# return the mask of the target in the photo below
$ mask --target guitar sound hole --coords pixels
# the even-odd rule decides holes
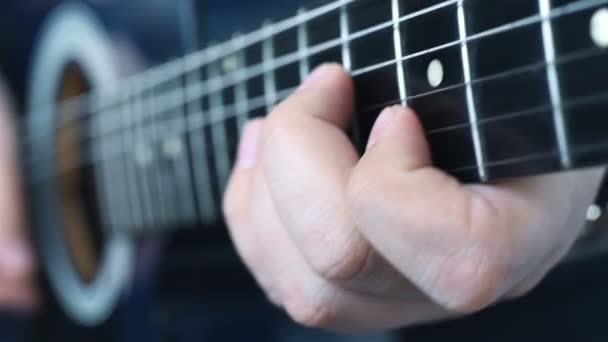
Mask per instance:
[[[56,141],[58,174],[57,172],[58,201],[63,221],[62,233],[66,241],[73,266],[84,282],[90,283],[94,280],[99,268],[104,240],[104,235],[100,225],[99,212],[97,208],[93,167],[89,166],[81,167],[90,159],[86,157],[90,152],[89,127],[87,115],[83,116],[79,113],[86,113],[85,104],[81,103],[73,106],[60,106],[57,115],[58,119]],[[90,85],[81,69],[75,64],[70,64],[65,70],[57,98],[59,103],[90,91]],[[73,120],[67,119],[78,116],[84,119]]]

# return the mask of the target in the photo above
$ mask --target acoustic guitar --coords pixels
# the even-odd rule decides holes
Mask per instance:
[[[0,67],[12,86],[21,114],[18,118],[32,234],[39,252],[50,308],[73,328],[102,326],[116,320],[128,298],[147,293],[160,281],[171,289],[171,276],[193,264],[229,274],[225,260],[234,260],[222,222],[220,201],[235,155],[239,135],[246,121],[264,115],[290,94],[314,67],[326,62],[340,62],[352,76],[356,86],[356,109],[349,135],[361,151],[380,109],[397,103],[413,107],[419,115],[431,146],[435,165],[465,182],[485,182],[607,164],[608,154],[608,0],[353,0],[321,1],[299,9],[286,2],[291,17],[262,22],[266,12],[253,2],[237,10],[247,14],[247,20],[228,23],[206,12],[207,3],[184,1],[12,1],[0,4],[0,43],[7,48],[0,55]],[[601,234],[594,233],[574,250],[570,261],[602,252],[606,243]],[[590,227],[603,218],[604,202],[589,208]],[[179,281],[189,281],[192,272],[185,271]],[[203,289],[214,280],[199,280]]]

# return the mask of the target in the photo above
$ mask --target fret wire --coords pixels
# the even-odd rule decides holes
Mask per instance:
[[[346,71],[350,72],[352,68],[352,64],[350,47],[349,36],[349,20],[347,11],[346,0],[341,0],[343,4],[340,9],[339,17],[340,19],[340,37],[342,48],[341,52],[342,58],[342,63],[343,67]]]
[[[200,100],[195,101],[190,101],[186,103],[187,117],[187,131],[184,133],[189,137],[191,158],[193,161],[193,175],[196,186],[195,196],[198,204],[197,209],[201,221],[206,223],[215,221],[216,213],[215,202],[213,197],[210,174],[210,169],[207,156],[205,130],[197,127],[205,127],[203,119],[203,113]],[[191,89],[190,84],[194,82],[200,82],[200,73],[190,72],[187,75],[186,97],[188,97],[188,93]]]
[[[272,25],[265,23],[264,28],[267,32],[267,38],[263,41],[262,52],[262,61],[264,80],[264,87],[266,99],[266,108],[269,113],[272,110],[277,101],[276,90],[276,85],[274,72],[278,68],[275,64],[274,55],[274,43]]]
[[[139,195],[140,190],[137,184],[138,178],[133,164],[133,160],[126,160],[128,155],[133,153],[129,151],[123,154],[125,161],[125,177],[128,189],[129,199],[131,203],[131,212],[134,218],[133,226],[132,229],[142,229],[144,225],[142,201]],[[123,123],[123,127],[133,127],[134,123],[132,118],[133,114],[130,101],[132,92],[128,91],[124,95],[124,100],[121,107],[123,115],[121,115]],[[133,129],[129,129],[122,134],[122,142],[123,146],[131,146],[131,142],[133,141]]]
[[[158,224],[157,213],[154,209],[151,200],[152,200],[150,182],[147,172],[144,168],[150,158],[150,154],[148,148],[144,147],[144,137],[143,120],[144,116],[143,97],[140,82],[131,82],[134,91],[132,95],[135,99],[133,105],[134,127],[131,128],[133,140],[131,146],[137,163],[138,171],[138,183],[144,186],[140,186],[144,210],[147,215],[144,216],[147,221],[143,228],[151,226]]]
[[[99,154],[102,156],[98,162],[94,164],[97,168],[97,172],[94,173],[95,177],[95,182],[100,194],[99,206],[100,210],[104,214],[101,221],[103,229],[109,231],[117,231],[119,225],[115,209],[116,203],[109,180],[108,160],[112,157],[105,157],[106,149],[105,142],[102,140],[91,145],[94,152],[92,153],[97,160]],[[104,119],[107,119],[107,115],[105,116],[94,116],[92,119],[94,131],[98,130],[103,131]],[[91,108],[96,108],[97,103],[93,103]]]
[[[341,52],[342,64],[345,70],[348,72],[352,71],[352,61],[350,45],[350,22],[347,9],[347,5],[345,3],[341,8],[339,13],[340,19],[340,39],[342,47]],[[355,144],[359,144],[361,139],[360,137],[359,122],[357,117],[353,115],[351,119],[351,125],[350,125],[353,141],[354,139]],[[346,3],[345,1],[342,2]]]
[[[403,56],[402,39],[399,19],[401,14],[399,0],[391,0],[391,6],[393,22],[393,36],[395,55],[395,60],[400,61]],[[398,89],[400,98],[403,99],[402,105],[407,105],[407,94],[405,82],[405,76],[403,64],[402,62],[397,62],[396,73],[397,73]]]
[[[410,101],[432,95],[466,86],[469,84],[473,85],[485,82],[492,81],[527,72],[532,72],[536,69],[545,68],[547,65],[545,61],[519,67],[496,74],[475,79],[468,83],[455,84],[423,93],[409,96],[405,101]],[[604,53],[604,50],[598,49],[594,47],[566,55],[554,61],[554,64],[563,64],[596,56]],[[197,129],[206,125],[216,124],[235,115],[235,109],[240,105],[236,103],[232,105],[224,105],[224,112],[231,113],[224,117],[210,120],[205,123],[202,119],[202,114],[195,117],[196,121],[192,120],[192,123],[188,125],[192,129]],[[373,105],[360,109],[359,112],[366,112],[388,106],[403,102],[403,98],[394,100]],[[266,96],[259,96],[259,97],[247,100],[249,104],[249,108],[253,110],[266,106]],[[294,87],[289,89],[281,90],[278,94],[278,99],[283,99],[298,88]],[[197,103],[196,96],[191,99],[186,99],[187,103]],[[120,128],[110,133],[116,134],[120,132]],[[100,137],[88,137],[88,139],[94,139]],[[461,125],[450,126],[453,127],[460,127]],[[169,109],[162,107],[163,111]],[[175,105],[182,105],[181,103]],[[159,111],[157,107],[156,111]]]
[[[119,199],[116,206],[120,209],[117,214],[120,224],[114,229],[121,231],[125,231],[131,229],[133,226],[129,200],[129,196],[125,164],[126,166],[127,161],[124,157],[127,149],[120,139],[116,139],[114,143],[121,152],[120,155],[116,155],[116,160],[106,160],[110,163],[109,167],[113,170],[111,178],[111,183],[115,190],[116,196]],[[116,121],[120,121],[120,111],[115,111]],[[112,145],[111,141],[108,145],[108,151],[113,144]],[[110,119],[110,116],[106,116],[106,119]],[[124,137],[124,130],[122,134]]]
[[[181,104],[172,108],[161,111],[154,111],[157,115],[152,115],[158,139],[157,147],[158,161],[158,174],[160,175],[161,185],[160,195],[165,198],[164,202],[167,208],[167,228],[173,227],[178,223],[179,217],[179,208],[177,204],[179,195],[176,190],[178,188],[175,164],[175,160],[167,153],[165,146],[184,134],[172,134],[163,136],[166,132],[170,132],[174,126],[179,126],[179,119],[175,117],[175,112],[184,104],[181,99],[179,90],[173,91],[164,90],[165,88],[174,89],[171,85],[177,77],[183,74],[183,69],[179,67],[179,63],[175,63],[172,69],[167,69],[163,71],[172,76],[165,76],[163,84],[156,87],[156,91],[160,93],[169,93],[172,95],[167,99],[171,102]],[[153,108],[158,108],[160,99],[158,95],[154,94]],[[174,118],[170,122],[165,118]]]
[[[179,192],[178,196],[183,200],[178,209],[182,211],[177,219],[182,219],[188,222],[194,221],[195,215],[195,210],[193,204],[194,195],[192,190],[194,184],[191,175],[191,160],[186,154],[187,145],[184,134],[179,134],[187,129],[186,120],[185,104],[184,100],[186,95],[182,84],[185,73],[181,72],[174,82],[175,86],[178,90],[178,95],[175,97],[183,102],[172,114],[177,116],[177,124],[172,126],[177,136],[173,139],[170,139],[170,144],[176,144],[173,146],[168,146],[166,151],[174,166],[175,174],[175,178],[179,188]]]
[[[568,140],[564,115],[561,105],[561,94],[558,76],[556,67],[554,63],[556,56],[552,23],[549,19],[551,12],[551,4],[550,0],[539,0],[540,14],[542,18],[542,35],[545,58],[547,65],[547,74],[550,97],[553,108],[553,119],[558,147],[560,152],[560,161],[564,167],[569,167],[572,161],[570,156]]]
[[[472,136],[476,162],[478,166],[479,177],[482,181],[486,181],[488,178],[487,171],[484,166],[485,164],[485,154],[483,148],[480,130],[476,123],[478,122],[477,108],[474,99],[473,89],[471,83],[470,61],[469,56],[468,45],[466,42],[461,45],[461,52],[464,80],[467,85],[465,86],[467,107],[469,116],[469,120],[471,123],[471,132]],[[463,1],[461,0],[458,4],[457,11],[459,35],[461,40],[466,40],[467,36],[467,26]]]
[[[185,65],[182,64],[181,72],[173,79],[165,84],[168,89],[176,89],[173,91],[164,91],[173,93],[173,97],[172,102],[180,104],[170,109],[160,116],[160,120],[156,120],[159,127],[164,131],[170,131],[174,132],[172,136],[162,139],[160,151],[162,157],[161,161],[166,164],[164,170],[168,175],[167,180],[169,180],[169,190],[175,200],[170,202],[171,207],[173,214],[173,220],[171,226],[179,224],[181,220],[186,219],[191,220],[193,216],[191,206],[193,198],[191,192],[192,186],[189,169],[190,169],[189,160],[183,156],[185,143],[183,133],[186,129],[185,116],[184,118],[185,93],[181,79],[185,74],[184,69]],[[162,118],[164,117],[174,118],[170,121]]]
[[[456,41],[448,43],[423,51],[405,56],[400,60],[395,60],[386,62],[376,65],[376,69],[385,66],[404,61],[431,53],[457,45],[462,43],[469,42],[515,29],[538,23],[544,19],[538,15],[524,18],[514,22],[467,37],[466,41]],[[558,8],[552,9],[551,14],[548,19],[551,20],[564,15],[572,14],[600,5],[607,4],[608,0],[581,0],[578,2],[568,4]],[[316,54],[337,46],[341,43],[341,38],[340,38],[309,48],[309,56]],[[433,10],[455,3],[460,0],[450,0],[445,2],[411,14],[400,19],[400,23],[416,17],[415,15],[426,14]],[[297,52],[296,54],[286,55],[275,60],[275,67],[281,67],[298,61],[299,57]],[[247,79],[264,73],[263,65],[256,65],[248,69]],[[97,92],[93,92],[64,101],[59,107],[71,102],[88,101],[88,95],[93,95]],[[170,66],[160,66],[149,70],[141,74],[125,79],[126,82],[132,79],[142,78],[149,73],[154,73],[157,68],[165,67],[170,69]],[[184,59],[189,71],[195,69],[196,62],[186,56]],[[68,115],[58,121],[60,125],[78,118]],[[366,32],[376,28],[393,26],[393,21],[364,30]],[[352,33],[349,38],[351,40],[361,38],[360,33]],[[230,74],[222,77],[235,79],[234,75]],[[360,72],[364,71],[370,71],[373,69],[369,68],[360,69]],[[204,51],[219,50],[210,47]],[[240,82],[245,80],[236,79],[232,82]],[[175,61],[168,63],[168,64],[177,63]],[[212,80],[207,80],[206,85]],[[225,83],[231,85],[229,81]]]
[[[230,162],[227,149],[227,133],[224,124],[226,119],[225,108],[223,102],[223,97],[222,90],[218,90],[217,92],[211,94],[209,98],[209,115],[216,120],[221,126],[211,130],[212,137],[215,153],[216,178],[219,184],[219,192],[223,191],[224,187],[227,183],[227,179],[230,169]],[[219,63],[219,62],[208,65],[210,78],[217,76],[221,73]],[[219,82],[220,78],[216,78]]]
[[[589,105],[608,101],[608,91],[606,91],[567,102],[562,102],[562,104],[565,108],[569,108],[584,105]],[[515,114],[503,115],[475,123],[481,125],[511,119]],[[470,170],[474,170],[478,167],[476,163],[475,165],[469,165],[447,170],[445,171],[452,173]],[[540,107],[535,110],[531,110],[526,113],[522,112],[516,113],[520,116],[527,116],[540,115],[544,114],[544,108]],[[484,163],[484,167],[496,165],[502,161],[493,161]],[[112,154],[104,157],[110,158],[126,151],[117,150]],[[30,179],[31,184],[35,184],[37,182],[45,180],[47,178],[39,178],[37,179]],[[56,171],[59,173],[71,170],[69,169],[61,168]],[[89,163],[93,164],[104,161],[102,160],[90,160]],[[465,124],[456,126],[460,127],[467,127],[471,124]],[[574,153],[578,150],[576,146],[570,150]],[[587,149],[593,144],[589,144],[582,147]],[[608,141],[604,143],[599,143],[608,147]],[[213,125],[210,121],[207,125]],[[556,155],[557,155],[557,152],[551,152]],[[431,132],[426,134],[433,134],[432,130]],[[512,158],[504,160],[512,160]]]
[[[299,68],[300,80],[303,81],[307,77],[310,72],[310,67],[308,45],[309,45],[308,32],[308,26],[306,21],[303,20],[302,19],[297,29],[298,49]],[[301,8],[298,12],[298,16],[305,17],[305,10]]]
[[[145,168],[144,172],[150,172],[152,180],[155,200],[150,202],[156,204],[157,218],[160,226],[165,227],[169,219],[169,215],[165,197],[162,195],[164,178],[159,174],[160,169],[158,152],[155,145],[161,142],[162,137],[159,133],[159,128],[156,124],[155,119],[161,112],[146,109],[142,114],[142,134],[146,137],[144,143],[149,151],[151,151],[151,160]],[[146,90],[147,98],[144,96],[142,103],[151,108],[156,108],[158,101],[154,88]],[[147,138],[149,134],[152,138]],[[144,128],[148,121],[146,129]]]
[[[166,202],[172,202],[172,199],[167,200],[168,195],[166,188],[166,184],[167,178],[164,174],[159,146],[165,138],[158,125],[157,119],[163,112],[152,109],[157,107],[160,100],[157,96],[157,86],[147,91],[147,98],[143,99],[147,109],[144,115],[143,128],[149,135],[146,143],[151,151],[153,157],[147,166],[147,170],[152,174],[153,181],[155,188],[155,193],[153,198],[158,197],[158,206],[160,226],[165,227],[170,223],[170,210]]]
[[[125,176],[123,164],[127,161],[120,158],[125,154],[126,150],[121,141],[117,140],[102,139],[102,141],[96,141],[104,146],[104,153],[112,153],[111,150],[117,150],[121,152],[113,155],[115,156],[105,160],[106,164],[106,176],[110,190],[112,199],[110,206],[110,210],[114,212],[115,217],[114,226],[110,228],[114,231],[124,231],[131,227],[128,194],[126,191]],[[110,121],[120,121],[120,112],[115,109],[111,111],[111,115],[107,115],[100,119],[103,126],[108,125]],[[113,161],[111,158],[115,158]]]
[[[238,117],[237,124],[239,137],[243,131],[245,126],[248,119],[249,105],[248,91],[246,82],[240,82],[235,85],[235,106],[237,112],[242,113]],[[237,69],[241,76],[246,76],[245,65],[246,67],[246,58],[245,54],[243,50],[236,53]]]
[[[165,202],[167,205],[167,227],[172,227],[179,223],[181,215],[180,210],[185,208],[179,204],[179,196],[186,194],[180,189],[182,180],[176,173],[179,169],[176,156],[170,154],[168,146],[172,144],[178,144],[182,134],[169,134],[168,136],[162,137],[158,143],[158,161],[159,165],[158,169],[161,181],[161,196],[169,199]],[[181,105],[169,109],[164,111],[157,111],[154,120],[154,124],[157,128],[157,132],[171,132],[175,126],[179,126],[180,119],[175,117],[176,113]],[[169,88],[173,89],[174,78],[179,77],[184,72],[176,72],[177,76],[169,79],[161,86],[157,87],[158,92],[171,93],[170,101],[176,103],[182,102],[180,88],[173,91],[166,91],[165,88]],[[156,104],[159,101],[159,97],[154,95]],[[174,118],[166,121],[166,117]],[[157,109],[157,104],[153,107]],[[181,127],[181,132],[185,129]]]

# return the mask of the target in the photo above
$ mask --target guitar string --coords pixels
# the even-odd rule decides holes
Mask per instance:
[[[201,56],[193,56],[191,65],[196,68],[214,61],[217,61],[254,44],[259,43],[271,37],[263,27],[252,33],[254,37],[248,41],[246,36],[244,40],[238,41],[238,37],[233,38],[233,40],[216,47],[210,47],[205,51],[201,51]],[[316,19],[354,3],[362,3],[362,1],[348,0],[338,0],[332,4],[331,8],[323,9],[317,13],[309,15],[305,12],[287,20],[287,23],[279,23],[276,28],[273,26],[271,31],[273,35],[279,34],[303,24],[308,24],[309,21]],[[462,0],[447,0],[442,2],[410,13],[399,18],[399,23],[422,16],[426,14],[445,7],[456,4]],[[394,25],[393,19],[378,25],[374,28],[379,29]],[[360,32],[362,33],[373,28],[369,28]]]
[[[539,23],[545,20],[550,21],[566,15],[574,14],[598,6],[607,4],[608,0],[583,0],[553,9],[548,16],[536,15],[527,17],[469,36],[465,39],[460,39],[403,56],[399,59],[395,59],[361,68],[353,72],[353,76],[393,64],[429,54],[447,48],[467,43],[487,37]],[[356,32],[350,33],[346,39],[339,37],[308,48],[308,57],[339,47],[344,43],[350,43],[354,40],[376,33],[383,29],[393,29],[394,24],[393,20]],[[262,76],[268,68],[264,68],[264,62],[256,65],[247,66],[249,73],[242,78],[234,77],[235,72],[219,77],[223,80],[229,78],[234,82],[245,81],[254,77]],[[462,0],[450,0],[442,3],[400,18],[399,23],[403,23],[422,15],[457,3]],[[300,62],[298,51],[278,57],[273,60],[274,70],[284,67],[290,64]],[[213,83],[231,86],[236,84],[215,80],[208,80],[206,85]],[[209,86],[209,92],[220,90]]]
[[[246,36],[238,36],[224,43],[207,47],[202,50],[186,56],[149,69],[143,72],[121,80],[116,88],[125,88],[129,85],[136,84],[144,84],[143,90],[155,87],[181,75],[181,73],[193,72],[197,69],[219,61],[236,53],[244,51],[244,49],[280,33],[290,28],[292,24],[301,24],[337,9],[336,5],[349,4],[357,0],[353,0],[339,1],[319,9],[311,15],[303,14],[298,15],[296,22],[289,22],[276,28],[272,25],[262,28],[247,35],[254,35],[249,41]],[[80,103],[94,102],[89,99],[96,96],[114,97],[117,101],[121,96],[113,96],[111,90],[99,89],[98,92],[106,91],[110,94],[97,94],[93,91],[73,97],[63,101],[67,107]],[[334,39],[307,48],[307,54],[304,59],[338,46],[343,40]],[[449,0],[444,2],[416,12],[406,17],[411,18],[426,14],[436,9],[456,3],[461,0]],[[205,84],[226,84],[224,80],[228,75],[223,75],[200,83]],[[246,67],[250,69],[262,68],[264,63]],[[31,113],[48,110],[47,105],[35,110]],[[377,28],[387,27],[391,23],[378,24]],[[360,34],[356,32],[351,36],[356,38]],[[118,90],[113,93],[121,94],[122,90]],[[370,28],[362,31],[364,33],[374,28]],[[244,81],[252,77],[243,77]],[[110,100],[107,105],[114,104]],[[70,120],[79,119],[75,117]],[[276,68],[277,63],[273,63]],[[259,75],[264,75],[258,71]],[[235,76],[235,71],[231,76]]]
[[[464,87],[470,84],[476,86],[485,83],[504,79],[528,72],[532,72],[536,69],[543,69],[552,65],[558,67],[564,64],[595,57],[606,53],[604,49],[594,48],[589,48],[567,54],[550,63],[540,62],[516,68],[493,75],[474,79],[467,83],[458,83],[424,93],[414,94],[402,99],[396,99],[375,104],[359,109],[354,115],[370,112],[388,106],[404,102],[409,102],[430,96]],[[187,117],[195,117],[201,119],[196,121],[180,117],[176,119],[166,117],[159,121],[155,121],[155,124],[163,124],[167,127],[172,127],[176,125],[173,121],[182,121],[189,126],[178,134],[188,134],[212,125],[220,124],[232,118],[245,114],[235,110],[240,107],[239,102],[222,106],[223,115],[219,117],[206,116],[208,120],[203,120],[201,113],[189,113]],[[193,101],[184,98],[183,89],[179,88],[172,93],[167,93],[158,96],[155,102],[163,104],[145,114],[151,119],[157,119],[162,114],[179,112],[186,105]],[[114,127],[107,128],[99,135],[88,135],[80,140],[79,143],[85,144],[91,141],[98,140],[121,134],[131,128],[124,125],[122,120],[114,120],[118,124]],[[267,102],[264,95],[247,100],[247,107],[251,111],[265,107]],[[448,126],[425,132],[430,135],[449,130],[461,128],[466,124]],[[280,100],[284,99],[296,89],[296,87],[278,91]],[[214,113],[219,112],[211,108],[205,112]],[[113,111],[114,115],[118,115],[122,111]],[[505,113],[500,116],[508,116],[512,113]],[[168,137],[162,137],[162,140],[172,139]],[[56,155],[55,151],[50,153],[52,155]],[[471,123],[470,126],[476,123]]]
[[[483,166],[489,169],[491,175],[492,172],[492,168],[517,165],[537,161],[549,160],[555,158],[554,162],[559,163],[559,153],[556,149],[555,151],[551,151],[528,154],[528,155],[487,162]],[[608,151],[608,141],[601,141],[603,142],[588,143],[583,145],[570,147],[573,156],[579,156],[596,152],[604,152]],[[447,171],[448,173],[453,174],[463,173],[477,170],[477,165],[466,166],[457,168]],[[563,167],[562,170],[569,170],[577,167],[571,167],[569,168]]]
[[[184,97],[178,96],[179,100],[175,100],[176,96],[169,96],[165,95],[159,95],[167,98],[162,101],[156,101],[164,104],[162,108],[156,108],[156,112],[150,113],[153,116],[160,114],[184,105],[183,98]],[[519,69],[488,77],[480,78],[472,81],[473,84],[509,76],[513,73],[522,72],[530,69],[543,67],[549,65],[544,63],[538,63],[535,65],[525,66]],[[417,94],[406,99],[411,100],[435,94],[440,92],[454,89],[466,85],[465,83],[461,83],[428,92],[429,93]],[[394,104],[402,101],[404,99],[397,99],[395,100],[381,103],[371,106],[371,108],[363,108],[361,111],[365,112],[383,106]],[[226,116],[218,119],[221,121],[226,120],[240,113],[233,113]],[[121,131],[125,129],[125,127],[118,127],[115,131]],[[194,99],[186,99],[185,102],[190,103]],[[117,132],[107,132],[103,134],[110,135]],[[200,125],[194,125],[194,129],[200,128]],[[184,89],[178,89],[175,93],[179,93]],[[286,93],[289,93],[293,89],[287,89]],[[252,99],[248,102],[255,102],[257,99]],[[571,57],[561,59],[575,59]],[[557,63],[561,62],[561,60],[555,62]],[[225,109],[224,107],[224,111],[230,112]],[[169,100],[173,97],[173,101]],[[585,51],[583,54],[589,52]],[[231,109],[229,106],[227,109]],[[92,137],[88,137],[89,140]],[[236,103],[233,107],[237,105]]]
[[[513,165],[521,165],[526,163],[541,162],[557,162],[559,157],[559,151],[550,151],[535,153],[531,153],[526,155],[498,160],[488,161],[484,163],[483,167],[487,168],[491,177],[496,170],[495,168],[512,166]],[[571,147],[572,156],[577,156],[597,152],[608,151],[608,141],[607,141]],[[564,108],[579,105],[591,104],[608,101],[608,91],[603,93],[580,101],[571,101],[570,103],[564,104]],[[447,172],[458,177],[458,175],[467,177],[471,175],[470,172],[476,172],[479,165],[475,164],[451,169],[446,171]],[[573,167],[565,167],[561,170],[567,170]],[[201,190],[199,188],[195,193]],[[213,191],[211,188],[207,191]],[[34,184],[33,180],[30,184]],[[548,106],[549,110],[552,107]]]
[[[227,106],[223,109],[227,114],[221,117],[215,118],[205,121],[199,121],[193,125],[188,125],[188,128],[176,133],[180,135],[191,133],[197,130],[203,129],[207,127],[223,123],[228,119],[242,114],[231,109],[238,107],[238,103],[233,105]],[[449,126],[429,131],[426,134],[433,135],[445,131],[470,126],[476,123],[474,123]],[[249,107],[251,111],[265,106],[265,101],[264,97],[260,97],[249,102]],[[109,136],[123,133],[127,127],[122,127],[112,132],[106,132],[102,135],[93,138],[97,139],[102,139]],[[408,101],[435,94],[439,91],[434,91],[429,93],[413,95],[404,100]],[[279,98],[283,99],[293,92],[295,88],[280,91]],[[382,107],[402,102],[402,98],[393,101],[384,103]],[[586,54],[580,54],[586,57],[592,57],[602,50],[590,53],[585,50]],[[464,86],[464,83],[451,86],[444,88],[449,90]],[[496,78],[489,77],[481,80],[473,80],[473,82],[486,82]],[[545,62],[531,66],[534,68],[538,68],[546,66]],[[28,161],[34,164],[36,159],[43,156],[38,155]],[[166,126],[177,120],[163,120]],[[505,113],[499,117],[509,117],[513,113]],[[507,77],[512,73],[503,73],[498,76]],[[171,136],[166,136],[161,138],[164,140],[171,139]],[[527,69],[527,67],[514,70],[517,72]],[[155,142],[142,141],[143,145]],[[43,157],[55,156],[52,152]],[[167,100],[157,102],[171,103]],[[562,60],[556,60],[555,63],[560,63]],[[181,116],[181,121],[187,120]],[[85,143],[88,141],[82,140],[81,143]],[[162,123],[157,121],[156,124]],[[359,110],[359,115],[362,113]],[[176,107],[175,110],[179,111]],[[377,106],[379,109],[381,106]]]
[[[570,5],[554,10],[553,14],[547,18],[542,17],[538,15],[529,17],[495,28],[476,34],[470,36],[465,39],[461,39],[403,56],[398,59],[394,59],[359,68],[351,71],[351,76],[355,78],[389,66],[416,58],[425,56],[436,52],[463,44],[467,44],[484,38],[493,37],[505,32],[540,23],[543,19],[548,20],[554,20],[563,16],[575,14],[590,7],[580,5],[576,7]],[[190,85],[197,91],[193,91],[192,98],[196,98],[208,96],[227,88],[263,75],[269,72],[300,62],[300,55],[297,53],[281,56],[273,61],[273,67],[269,68],[263,63],[248,67],[246,72],[237,77],[232,73],[222,76],[220,80],[209,80],[198,84]],[[337,47],[344,43],[345,39],[339,38],[312,47],[308,49],[309,56],[324,52]],[[356,33],[348,35],[350,40],[360,38]],[[387,25],[379,25],[384,28],[388,28],[392,29],[392,21]],[[599,0],[599,2],[608,3],[608,0]],[[586,5],[591,7],[595,5],[587,3]]]
[[[394,59],[355,70],[351,73],[354,78],[379,69],[455,46],[468,43],[541,22],[545,20],[551,21],[563,16],[575,14],[590,8],[608,3],[608,0],[582,0],[580,1],[552,9],[551,14],[547,17],[536,15],[528,17],[461,39],[403,56],[399,59]],[[101,108],[110,106],[121,99],[120,94],[135,84],[144,83],[144,91],[169,81],[173,78],[183,76],[187,71],[189,63],[182,59],[151,69],[146,72],[124,80],[111,92],[107,94],[97,94],[93,92],[70,99],[59,105],[52,107],[61,109],[67,107],[79,106],[85,103],[92,102],[91,97],[98,96],[104,99],[109,96],[115,101],[107,101]],[[236,70],[214,78],[188,85],[189,97],[203,97],[250,80],[281,68],[300,62],[302,54],[297,52],[275,58],[271,63],[262,63],[247,67],[243,70]],[[338,38],[307,48],[307,58],[340,46],[345,40],[341,38]],[[390,21],[349,35],[348,40],[358,39],[386,28],[393,29],[394,22]],[[412,19],[458,2],[459,1],[451,0],[422,10],[401,18],[402,22]],[[57,122],[58,127],[97,113],[85,111],[63,116]],[[49,106],[43,109],[33,111],[30,115],[35,115],[37,111],[49,110]]]
[[[415,100],[464,87],[470,84],[475,86],[485,82],[491,82],[518,75],[535,71],[537,69],[545,69],[552,66],[559,67],[569,63],[580,61],[583,59],[592,58],[608,53],[605,49],[593,47],[569,53],[560,57],[555,59],[552,63],[541,62],[533,63],[527,65],[516,67],[512,69],[488,76],[480,77],[473,79],[469,82],[458,83],[410,96],[405,99],[409,101]],[[403,99],[392,99],[394,100],[386,101],[368,106],[359,112],[368,112],[380,108],[400,103]]]
[[[45,171],[45,177],[33,178],[29,181],[34,184],[48,180],[59,174],[89,165],[93,165],[126,155],[134,151],[138,144],[133,144],[126,148],[115,149],[111,154],[104,153],[101,157],[97,154],[91,159],[84,161],[80,159],[78,164],[67,167],[59,167],[54,174],[50,175]],[[552,106],[549,105],[545,106],[540,106],[529,109],[516,112],[506,115],[491,117],[479,121],[475,123],[457,125],[452,127],[467,128],[473,125],[477,125],[481,128],[492,123],[500,122],[520,117],[532,117],[546,114],[548,110],[553,110]],[[592,105],[608,101],[608,91],[605,91],[586,96],[581,97],[562,102],[561,108],[565,110],[587,105]],[[444,171],[451,173],[465,171],[472,168],[476,168],[477,164],[473,165],[467,165],[451,169]],[[484,166],[492,167],[497,163],[509,163],[514,158],[484,163]],[[174,132],[173,138],[181,138],[188,131]],[[206,128],[221,123],[216,121],[215,123],[208,123],[203,127]],[[148,140],[147,145],[159,142],[161,141],[152,141]],[[441,130],[437,130],[437,134],[441,133]],[[47,158],[53,157],[48,154]],[[526,155],[520,158],[527,158]],[[37,159],[39,162],[44,160]]]
[[[533,153],[523,156],[516,157],[495,161],[485,162],[483,166],[488,169],[492,181],[498,180],[491,175],[496,172],[496,168],[502,167],[506,167],[528,163],[540,162],[557,163],[559,160],[559,151],[549,151],[547,152]],[[583,156],[589,154],[608,151],[608,141],[605,141],[571,147],[571,152],[573,156]],[[468,166],[450,170],[446,172],[456,176],[467,176],[468,173],[477,171],[478,164]],[[135,223],[124,228],[118,228],[120,230],[135,233],[145,232]],[[169,226],[156,228],[150,230],[148,227],[148,231],[153,231],[174,230]],[[110,231],[118,229],[104,225],[104,231]],[[563,170],[570,170],[576,167],[560,168]],[[131,205],[142,205],[141,200],[140,203]],[[211,189],[205,189],[208,191],[214,191]],[[200,218],[194,218],[194,220],[200,220]]]
[[[220,77],[196,84],[190,85],[193,95],[190,97],[203,97],[228,87],[234,86],[238,84],[280,68],[299,61],[295,55],[288,59],[284,57],[278,59],[285,59],[278,62],[274,61],[273,66],[269,68],[262,63],[254,66],[248,67],[249,75],[247,71],[239,73],[240,77],[235,77],[234,73],[224,75]],[[526,25],[534,24],[541,20],[541,16],[533,16],[493,29],[481,33],[477,35],[468,37],[466,40],[459,40],[409,55],[403,57],[399,60],[391,60],[374,65],[362,68],[353,72],[354,77],[403,61],[436,52],[440,50],[492,35],[498,34],[511,29],[516,29]],[[342,42],[339,38],[308,49],[312,55],[326,51],[330,49],[338,47]],[[562,12],[558,10],[554,10],[553,17],[548,18],[548,20],[564,15],[571,14],[584,9],[588,6],[596,6],[593,4],[580,5],[577,9],[573,5],[565,6],[570,8],[561,8]],[[179,76],[178,69],[174,69],[173,72],[167,71],[167,75]],[[226,79],[232,79],[228,83]],[[154,84],[159,81],[150,82]],[[605,0],[601,2],[608,2]]]

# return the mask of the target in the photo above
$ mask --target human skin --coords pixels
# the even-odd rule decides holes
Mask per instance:
[[[21,188],[22,181],[19,176],[17,160],[17,149],[13,111],[5,85],[0,77],[0,215],[0,307],[4,309],[11,309],[21,311],[28,311],[36,307],[38,303],[38,293],[35,283],[35,272],[36,266],[35,261],[29,240],[23,212],[23,198]]]
[[[224,197],[224,211],[234,243],[242,259],[272,302],[283,308],[297,321],[305,325],[347,332],[384,330],[476,312],[499,301],[523,295],[533,288],[563,258],[582,231],[586,209],[592,202],[604,173],[604,168],[591,169],[503,181],[485,185],[464,185],[432,165],[428,145],[418,119],[409,108],[389,107],[379,117],[372,132],[367,151],[360,157],[345,133],[353,110],[353,85],[348,75],[338,65],[324,65],[317,69],[293,95],[280,104],[267,117],[249,123],[242,137],[238,159]]]

